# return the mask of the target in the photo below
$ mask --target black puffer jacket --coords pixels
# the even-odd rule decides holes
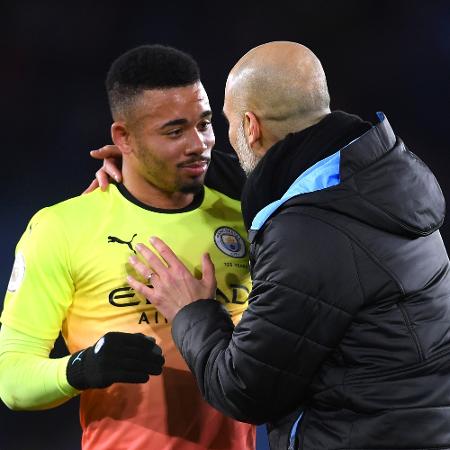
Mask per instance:
[[[198,301],[182,309],[173,321],[173,337],[194,374],[204,397],[216,408],[240,420],[258,423],[269,422],[271,449],[287,449],[291,440],[292,448],[313,449],[450,449],[450,293],[449,260],[438,230],[444,219],[445,205],[439,185],[430,170],[396,138],[386,118],[372,128],[357,118],[343,113],[333,113],[317,125],[287,138],[270,149],[249,179],[243,198],[244,218],[249,225],[259,210],[282,195],[299,174],[319,160],[334,154],[341,147],[339,184],[318,191],[297,195],[283,203],[262,225],[260,230],[251,232],[251,255],[253,286],[248,309],[235,329],[222,307],[213,300]],[[293,423],[303,412],[296,434],[290,439]]]

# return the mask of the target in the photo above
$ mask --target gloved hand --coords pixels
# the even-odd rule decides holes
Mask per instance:
[[[108,332],[92,346],[72,354],[68,362],[66,373],[67,379],[70,385],[79,390],[94,388],[105,388],[116,382],[135,383],[143,383],[149,380],[149,375],[157,375],[161,374],[164,361],[161,348],[156,344],[154,338],[146,336],[141,333]]]

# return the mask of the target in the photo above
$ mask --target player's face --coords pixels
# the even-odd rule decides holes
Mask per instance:
[[[157,90],[145,90],[137,101],[128,125],[134,157],[134,168],[148,182],[160,190],[167,192],[196,192],[203,184],[215,139],[211,123],[211,111],[207,95],[201,83],[198,82],[190,86]]]

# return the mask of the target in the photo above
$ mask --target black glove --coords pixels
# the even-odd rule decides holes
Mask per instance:
[[[68,362],[66,373],[67,379],[70,385],[79,390],[94,388],[105,388],[116,382],[135,383],[143,383],[149,380],[149,375],[157,375],[161,374],[164,361],[161,348],[156,344],[154,338],[146,336],[140,333],[135,334],[119,332],[108,332],[92,346],[72,354]]]

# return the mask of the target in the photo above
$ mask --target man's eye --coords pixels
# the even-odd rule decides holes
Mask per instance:
[[[205,130],[211,125],[211,121],[203,121],[205,122],[201,122],[199,126],[199,129],[204,130]]]

